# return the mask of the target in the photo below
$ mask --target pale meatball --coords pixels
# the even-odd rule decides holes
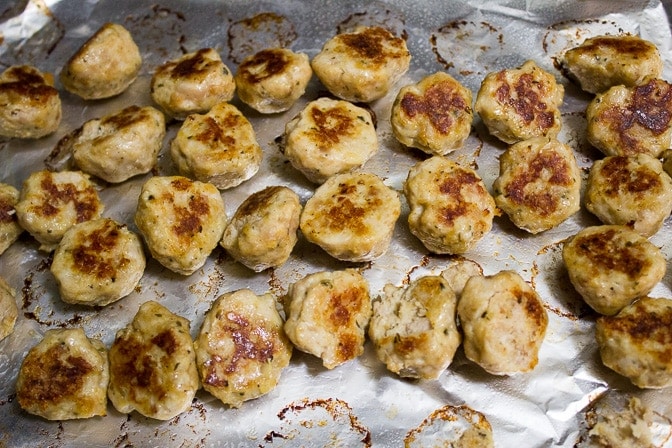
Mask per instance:
[[[87,100],[100,99],[116,96],[126,90],[135,80],[141,67],[142,59],[139,49],[130,33],[123,26],[113,23],[106,23],[78,49],[67,62],[60,74],[60,80],[66,90]]]
[[[587,303],[597,312],[606,315],[614,315],[634,300],[649,293],[665,274],[667,262],[660,249],[639,234],[623,226],[604,225],[584,228],[564,244],[562,255],[571,282]]]
[[[192,180],[179,176],[151,177],[143,186],[139,198],[134,220],[147,245],[152,257],[171,271],[184,275],[189,275],[202,267],[210,254],[217,246],[223,234],[227,221],[224,201],[218,189],[211,184]]]
[[[299,221],[302,208],[299,196],[290,188],[282,186],[270,186],[251,195],[240,205],[226,227],[220,245],[235,259],[256,272],[260,272],[266,269],[284,264],[288,259],[298,239],[298,234]]]
[[[80,419],[107,415],[107,390],[109,379],[107,351],[103,343],[96,339],[89,339],[81,328],[73,329],[56,329],[48,330],[41,341],[29,350],[21,365],[16,385],[16,394],[20,407],[27,412],[51,420]]]
[[[185,318],[177,315],[155,301],[149,301],[142,304],[131,323],[117,332],[109,351],[110,380],[107,395],[117,411],[130,414],[134,410],[147,417],[162,420],[168,420],[189,409],[200,384],[196,365],[195,352],[190,331],[190,322]]]
[[[404,448],[426,448],[430,447],[459,448],[494,448],[494,443],[492,427],[486,417],[480,412],[474,410],[465,405],[456,406],[446,405],[435,411],[417,427],[408,432],[404,440]]]
[[[580,209],[581,173],[572,149],[554,138],[538,137],[512,144],[500,158],[500,172],[493,184],[494,199],[498,207],[507,214],[510,219],[517,227],[534,234],[556,227],[574,214]]]
[[[467,281],[473,276],[483,275],[483,269],[479,264],[471,260],[465,259],[456,259],[446,268],[439,274],[446,280],[453,290],[458,298],[461,294]]]
[[[529,285],[515,271],[502,271],[494,275],[471,277],[466,283],[457,306],[457,312],[464,334],[463,344],[466,357],[475,362],[488,372],[495,375],[507,375],[528,372],[534,369],[538,362],[538,353],[543,342],[548,324],[548,317],[542,301],[534,289]]]
[[[74,161],[80,170],[111,183],[120,183],[134,176],[147,173],[154,167],[166,133],[165,116],[158,110],[149,106],[142,107],[132,106],[98,119],[88,120],[70,136],[66,137],[71,148]]]
[[[672,349],[672,299],[644,297],[620,310],[616,316],[603,316],[598,319],[596,325],[596,339],[599,346],[601,359],[605,366],[628,378],[635,385],[641,388],[659,389],[672,386],[672,359],[669,355]]]
[[[19,224],[15,209],[15,207],[19,199],[19,191],[11,185],[0,183],[0,255],[6,251],[19,237],[23,233],[23,229]]]
[[[581,44],[567,51],[560,59],[561,66],[568,76],[577,82],[583,90],[593,94],[603,92],[614,86],[621,85],[630,87],[642,84],[648,79],[661,77],[663,69],[663,64],[659,51],[653,43],[634,35],[619,35],[615,36],[603,35],[587,39]]]
[[[520,68],[503,70],[488,74],[483,81],[477,94],[475,109],[492,135],[509,144],[539,136],[554,137],[558,135],[562,125],[560,109],[564,96],[564,87],[556,81],[555,77],[542,69],[533,61],[527,61]]]
[[[312,69],[324,86],[334,95],[345,100],[355,102],[369,102],[382,98],[409,69],[411,56],[404,39],[396,37],[389,31],[381,27],[360,27],[351,32],[338,34],[327,41],[311,62]]]
[[[143,275],[146,262],[141,239],[125,226],[109,218],[99,218],[74,225],[65,234],[55,251],[50,269],[57,283],[61,299],[67,303],[95,306],[104,306],[125,297],[135,289]]]
[[[262,150],[257,142],[255,133],[251,124],[236,107],[228,103],[219,103],[211,108],[206,114],[191,114],[184,121],[171,144],[170,150],[172,159],[181,174],[199,181],[211,183],[221,190],[235,187],[255,175],[259,169],[263,155]]]
[[[663,169],[660,161],[646,154],[639,154],[632,156],[609,156],[595,162],[590,170],[585,197],[585,207],[605,224],[625,225],[647,237],[655,234],[672,211],[672,179]]]
[[[57,130],[62,118],[62,108],[61,101],[58,91],[53,85],[53,76],[41,72],[33,67],[24,65],[8,67],[0,76],[0,136],[12,138],[32,139],[40,138],[53,133]]]
[[[316,190],[313,196],[306,202],[300,218],[300,229],[307,240],[319,246],[332,256],[342,261],[360,262],[371,261],[384,254],[389,246],[396,222],[401,212],[401,203],[398,193],[385,185],[378,176],[368,173],[353,173],[332,176]]]
[[[440,276],[426,276],[413,281],[407,288],[386,284],[383,295],[373,302],[373,314],[371,318],[368,334],[375,347],[377,356],[386,366],[388,370],[402,377],[425,379],[436,379],[451,363],[455,353],[461,342],[461,336],[458,330],[456,320],[456,295],[445,279]]]
[[[391,124],[394,135],[398,141],[407,146],[417,148],[431,155],[445,155],[461,147],[471,132],[471,127],[473,119],[472,98],[472,92],[462,85],[450,75],[444,72],[437,72],[424,78],[416,84],[405,86],[399,92],[393,104],[391,112]]]
[[[72,171],[52,172],[44,170],[34,172],[24,181],[18,202],[15,207],[19,223],[28,232],[40,243],[40,250],[49,252],[55,249],[67,230],[76,224],[97,218],[101,216],[104,208],[95,186],[86,174],[79,171]]]
[[[631,155],[642,153],[657,157],[672,146],[672,84],[660,79],[653,79],[645,84],[633,87],[616,86],[596,96],[588,106],[586,111],[587,127],[587,138],[590,143],[606,155]]]
[[[322,183],[332,175],[350,172],[361,166],[378,151],[378,139],[370,112],[347,101],[324,98],[320,98],[307,104],[300,114],[286,124],[284,154],[292,165],[314,183]]]
[[[367,327],[372,311],[368,283],[360,273],[352,268],[340,271],[319,272],[308,275],[289,286],[285,304],[287,319],[284,325],[285,332],[296,348],[319,358],[327,369],[332,369],[363,354]]]
[[[257,398],[271,391],[278,384],[282,371],[288,366],[293,348],[283,331],[283,321],[276,308],[276,300],[272,294],[256,295],[248,289],[243,289],[224,294],[217,299],[207,313],[195,342],[197,366],[202,384],[204,389],[227,405],[238,408],[245,401]]]
[[[7,337],[7,336],[13,332],[18,315],[18,307],[16,301],[16,294],[13,288],[8,285],[4,278],[0,277],[0,341]]]
[[[304,93],[313,73],[308,56],[304,53],[296,53],[286,48],[268,48],[260,51],[245,58],[239,65],[235,77],[235,82],[238,96],[240,100],[257,111],[265,114],[278,113],[288,110]]]
[[[474,170],[460,165],[441,156],[434,156],[414,165],[410,170],[404,185],[404,192],[410,208],[408,223],[411,233],[417,237],[430,252],[442,254],[459,254],[467,252],[491,230],[494,217],[497,211],[494,200],[487,190],[482,180]]]
[[[218,103],[230,101],[233,97],[236,86],[232,73],[223,62],[219,53],[214,48],[203,48],[167,62],[156,69],[151,80],[150,88],[152,99],[170,116],[179,120],[184,120],[190,113],[205,113]]]

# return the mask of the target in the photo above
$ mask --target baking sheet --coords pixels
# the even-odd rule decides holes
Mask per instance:
[[[369,342],[362,357],[330,371],[323,368],[319,359],[297,351],[274,391],[237,409],[227,408],[203,390],[198,393],[191,410],[167,422],[117,413],[110,404],[107,416],[79,421],[49,422],[22,412],[15,398],[14,385],[21,360],[47,329],[80,326],[109,346],[116,332],[130,322],[141,303],[154,299],[191,321],[194,337],[211,302],[222,293],[247,286],[259,294],[269,291],[280,297],[290,284],[311,272],[359,267],[376,296],[387,282],[400,286],[422,275],[439,272],[461,258],[430,255],[406,228],[408,209],[405,203],[388,252],[370,264],[349,264],[335,260],[301,238],[288,264],[256,275],[216,248],[203,269],[187,278],[174,274],[150,259],[139,288],[125,299],[101,309],[71,306],[61,302],[49,270],[50,256],[37,250],[38,245],[27,233],[0,257],[0,274],[16,289],[20,315],[14,334],[0,342],[0,447],[116,446],[243,447],[252,446],[402,446],[408,432],[429,427],[438,409],[462,405],[484,414],[492,426],[496,446],[573,447],[586,438],[582,431],[588,409],[602,397],[638,397],[657,414],[658,446],[670,446],[671,391],[641,391],[601,364],[593,334],[595,317],[569,283],[560,255],[563,239],[598,221],[584,210],[556,228],[534,236],[517,229],[503,216],[496,218],[492,232],[463,258],[476,261],[487,275],[512,268],[534,285],[549,311],[549,325],[537,368],[529,374],[506,377],[489,375],[458,352],[452,364],[437,381],[408,381],[389,373],[377,359]],[[554,63],[561,52],[594,34],[629,32],[656,42],[665,58],[664,79],[672,80],[671,31],[663,5],[653,1],[608,2],[496,1],[448,2],[433,0],[419,2],[303,1],[161,1],[151,4],[133,1],[11,0],[0,6],[0,64],[28,63],[57,75],[66,59],[107,20],[121,23],[132,33],[144,56],[141,76],[122,96],[88,103],[61,90],[64,119],[55,135],[36,141],[5,141],[0,144],[0,181],[19,188],[29,173],[42,167],[58,140],[87,120],[133,104],[150,105],[149,80],[156,66],[185,52],[209,46],[216,48],[231,69],[249,52],[278,43],[314,56],[328,37],[359,24],[381,24],[406,37],[412,56],[411,69],[385,98],[370,104],[376,115],[380,150],[363,168],[378,175],[399,192],[411,166],[426,156],[397,144],[389,127],[390,106],[399,87],[444,69],[475,93],[487,72],[517,66],[530,58],[555,75],[566,87],[561,139],[573,147],[585,177],[592,161],[602,156],[584,141],[585,107],[590,98],[562,77]],[[325,90],[314,77],[305,96],[289,112],[271,116],[260,115],[233,99],[253,124],[264,153],[262,168],[253,179],[223,194],[229,217],[248,195],[269,185],[288,185],[306,202],[315,188],[287,163],[278,146],[286,122]],[[478,119],[465,146],[448,157],[477,169],[489,188],[497,176],[504,145],[491,138]],[[115,186],[100,185],[106,215],[135,228],[132,220],[139,191],[148,174]],[[171,123],[154,175],[176,173],[166,150],[180,123]],[[672,255],[672,223],[668,222],[652,239],[669,260]],[[652,292],[651,296],[672,297],[672,269]]]

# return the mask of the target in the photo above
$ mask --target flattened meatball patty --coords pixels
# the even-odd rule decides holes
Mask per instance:
[[[8,67],[0,76],[0,136],[12,138],[35,139],[54,133],[60,124],[62,116],[62,106],[58,90],[53,85],[53,76],[42,72],[31,66],[24,65]]]
[[[19,224],[16,212],[15,207],[19,199],[19,191],[11,185],[0,183],[0,255],[16,241],[23,231],[23,229]]]
[[[559,133],[562,124],[560,110],[564,95],[564,87],[549,73],[538,67],[534,61],[527,61],[520,68],[503,70],[488,74],[483,81],[477,95],[475,109],[492,135],[509,144],[539,136],[554,137]]]
[[[197,366],[203,388],[224,403],[234,407],[240,407],[244,401],[257,398],[269,392],[276,387],[282,372],[288,365],[291,357],[292,347],[283,330],[283,321],[276,308],[276,299],[270,294],[256,295],[248,289],[243,289],[224,294],[217,299],[207,313],[195,343]]]
[[[182,175],[203,182],[210,182],[221,190],[235,187],[254,176],[259,169],[263,155],[261,148],[257,142],[255,133],[251,124],[236,107],[228,103],[219,103],[211,108],[205,115],[191,114],[185,120],[171,144],[171,158]]]
[[[48,330],[41,341],[29,350],[21,365],[16,385],[16,393],[19,405],[27,412],[51,420],[80,419],[107,415],[107,391],[109,376],[107,350],[101,341],[88,338],[81,328],[74,329],[56,329]]]
[[[19,200],[15,207],[19,224],[35,238],[40,244],[40,250],[49,251],[54,250],[67,230],[76,224],[100,217],[104,208],[94,184],[90,181],[89,176],[79,171],[72,171],[52,172],[45,170],[32,172],[23,184]]]
[[[353,102],[370,102],[385,96],[392,87],[409,69],[411,56],[404,39],[397,37],[383,27],[360,27],[351,32],[338,34],[327,41],[311,62],[312,70],[331,93],[342,99]]]
[[[632,87],[616,86],[596,96],[588,106],[586,112],[588,141],[606,155],[634,155],[642,152],[658,158],[665,150],[672,148],[672,84],[660,79],[652,79],[645,84]]]
[[[646,154],[638,154],[633,156],[609,156],[595,162],[590,170],[585,197],[585,207],[605,224],[624,225],[647,237],[655,234],[672,211],[672,179],[663,169],[660,161]]]
[[[157,302],[149,301],[142,304],[131,323],[116,333],[115,339],[109,351],[110,377],[108,396],[115,408],[121,413],[129,413],[135,410],[145,416],[161,420],[168,420],[189,409],[199,386],[199,379],[196,367],[195,352],[190,332],[190,324],[188,320],[175,314]]]
[[[106,23],[80,47],[78,51],[68,60],[60,74],[60,80],[66,90],[87,100],[102,99],[118,95],[127,89],[135,80],[141,67],[142,61],[140,52],[130,33],[123,26],[113,23]]]
[[[554,138],[537,137],[511,145],[500,158],[500,174],[493,184],[494,198],[498,207],[505,212],[516,226],[534,234],[556,227],[580,209],[581,173],[572,149]]]
[[[219,190],[211,184],[195,181],[179,176],[161,177],[157,176],[148,180],[142,187],[134,220],[148,247],[153,258],[170,270],[183,275],[190,275],[204,265],[209,255],[217,246],[222,236],[227,221],[224,202]]]
[[[615,36],[603,35],[587,39],[581,44],[565,52],[561,59],[561,66],[571,78],[578,82],[582,89],[590,93],[598,93],[603,92],[614,86],[621,85],[628,87],[644,84],[646,80],[653,78],[660,78],[662,74],[663,64],[659,51],[653,43],[633,35],[621,35]]]
[[[346,173],[331,177],[315,191],[314,195],[306,202],[300,218],[300,229],[307,240],[321,247],[332,256],[340,260],[356,262],[370,261],[382,255],[387,249],[391,240],[396,222],[401,212],[401,202],[397,193],[385,185],[378,176],[368,173]]]
[[[56,280],[61,298],[63,302],[95,306],[103,306],[119,300],[133,291],[143,275],[146,263],[142,243],[139,237],[125,226],[109,218],[99,218],[74,225],[65,234],[55,251],[50,269]]]
[[[212,48],[202,48],[165,63],[157,68],[152,77],[150,86],[152,99],[170,116],[179,120],[183,120],[191,113],[205,113],[218,103],[230,101],[233,97],[235,90],[235,82],[232,74],[228,67],[223,63],[218,52]]]
[[[297,349],[321,358],[325,368],[332,369],[355,358],[363,353],[367,326],[371,315],[371,303],[368,284],[360,273],[352,269],[340,271],[312,273],[289,286],[285,306],[288,316],[284,326],[286,334]]]
[[[670,355],[672,348],[672,299],[643,297],[622,309],[615,317],[603,316],[598,319],[596,325],[596,339],[599,346],[602,361],[607,367],[628,378],[637,387],[656,389],[672,386],[672,359]]]
[[[270,186],[249,196],[239,207],[225,229],[220,245],[234,258],[256,272],[260,272],[271,267],[277,267],[287,261],[298,239],[297,234],[302,207],[299,196],[288,187],[280,186]]]
[[[426,276],[415,280],[406,288],[399,288],[389,284],[384,287],[384,294],[373,302],[373,312],[368,333],[375,347],[378,358],[386,365],[387,369],[403,377],[426,379],[437,379],[450,364],[461,341],[461,336],[457,328],[456,317],[456,309],[457,299],[451,287],[442,276]]]
[[[460,254],[468,251],[491,230],[496,208],[494,200],[488,192],[482,180],[475,171],[441,156],[434,156],[416,164],[412,167],[404,184],[404,192],[410,207],[410,213],[408,217],[408,224],[411,231],[431,252],[443,254]]]
[[[429,154],[436,155],[445,155],[461,147],[471,132],[471,127],[473,119],[472,98],[472,93],[446,72],[438,72],[427,76],[417,83],[403,87],[397,95],[391,111],[391,126],[396,139],[404,145],[417,148]]]
[[[614,315],[635,299],[649,293],[665,274],[667,263],[660,249],[639,234],[624,226],[605,225],[584,228],[564,244],[562,255],[571,282],[587,303],[597,312],[606,315]]]
[[[320,98],[307,104],[298,116],[286,124],[284,154],[293,166],[304,174],[313,183],[323,183],[332,175],[349,172],[361,166],[378,151],[378,139],[371,115],[368,111],[346,101],[327,98]]]
[[[491,374],[506,375],[528,372],[534,369],[538,362],[538,353],[544,339],[548,322],[548,317],[542,301],[535,291],[514,271],[502,271],[494,275],[471,277],[466,283],[458,303],[457,312],[464,334],[463,344],[466,356]]]
[[[286,111],[303,95],[313,73],[308,56],[304,53],[297,53],[285,48],[267,48],[247,57],[239,64],[235,79],[238,97],[245,103],[260,113],[268,114]]]
[[[108,115],[102,118],[90,120],[74,133],[68,144],[72,144],[72,154],[76,164],[83,171],[111,183],[120,183],[134,176],[147,173],[156,165],[158,154],[162,146],[166,131],[164,114],[150,106],[141,107],[131,106],[120,111]]]

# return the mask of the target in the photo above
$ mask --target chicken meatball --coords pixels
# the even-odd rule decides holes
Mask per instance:
[[[460,254],[468,251],[491,230],[493,219],[497,211],[494,200],[487,190],[482,180],[475,171],[441,156],[434,156],[413,165],[404,184],[404,192],[410,207],[408,222],[410,230],[423,244],[431,252],[442,254]]]
[[[125,297],[135,289],[143,275],[145,267],[145,256],[140,238],[125,226],[109,218],[100,218],[74,225],[65,234],[55,251],[50,269],[56,280],[61,298],[64,302],[69,303],[96,306],[104,306]]]
[[[368,332],[369,336],[375,347],[377,356],[386,366],[388,370],[402,377],[425,379],[436,379],[451,363],[461,340],[456,321],[456,296],[447,281],[441,276],[425,276],[414,281],[406,288],[400,288],[390,284],[385,285],[383,295],[373,301],[373,312]]]
[[[353,268],[341,271],[327,272],[319,272],[308,275],[289,286],[285,304],[285,308],[288,316],[284,326],[285,333],[297,349],[320,358],[327,369],[332,369],[357,357],[363,353],[367,327],[372,313],[368,284],[362,275]]]
[[[645,236],[652,236],[661,228],[664,221],[672,212],[672,179],[663,169],[660,161],[646,154],[638,154],[633,156],[609,156],[595,162],[590,170],[585,197],[585,205],[588,210],[599,218],[603,224],[625,225]]]
[[[672,299],[644,297],[622,309],[616,316],[603,316],[598,319],[596,325],[596,339],[599,346],[601,359],[605,366],[628,378],[632,383],[640,388],[658,389],[672,386],[672,359],[669,355],[672,348]]]
[[[170,150],[173,161],[182,175],[203,182],[211,183],[221,190],[232,188],[251,178],[259,169],[263,155],[261,148],[257,142],[255,133],[251,124],[236,107],[228,103],[219,103],[211,108],[205,115],[191,114],[185,120],[171,144]]]
[[[152,99],[170,116],[179,120],[183,120],[191,113],[206,113],[218,103],[230,101],[233,97],[235,90],[235,82],[232,74],[228,67],[224,64],[218,52],[212,48],[203,48],[170,61],[158,67],[152,77],[150,86]]]
[[[51,252],[58,244],[67,230],[76,224],[94,219],[101,216],[104,208],[97,191],[89,176],[79,171],[72,171],[52,172],[44,170],[34,172],[24,181],[19,200],[15,207],[19,224],[35,238],[40,244],[40,250]]]
[[[256,295],[248,289],[242,289],[224,294],[217,299],[207,313],[195,342],[197,366],[203,388],[224,403],[237,408],[245,401],[257,398],[269,392],[276,387],[282,372],[288,365],[291,357],[292,346],[282,329],[283,321],[276,308],[276,300],[272,294]]]
[[[57,89],[53,85],[53,75],[43,73],[31,66],[9,66],[0,76],[0,136],[12,138],[33,139],[40,138],[53,133],[57,130],[62,118],[62,109],[61,100]]]
[[[324,86],[333,94],[342,99],[353,102],[370,102],[385,96],[392,87],[409,69],[411,56],[404,39],[396,37],[389,31],[381,27],[360,27],[351,32],[338,34],[327,41],[311,62],[312,69]]]
[[[72,329],[52,329],[47,331],[41,341],[29,350],[20,367],[16,385],[16,394],[19,405],[27,412],[51,420],[83,419],[98,416],[105,416],[107,412],[107,390],[109,379],[107,351],[103,343],[96,339],[89,339],[81,328]]]
[[[131,106],[122,110],[98,119],[89,120],[70,136],[64,138],[69,140],[63,145],[71,146],[73,158],[78,168],[87,173],[111,183],[120,183],[134,176],[147,173],[156,165],[158,154],[161,148],[166,131],[164,114],[150,106],[141,107]]]
[[[633,87],[616,86],[596,96],[588,106],[586,111],[587,127],[587,138],[590,143],[606,155],[632,155],[643,153],[656,157],[672,147],[672,84],[660,79],[652,79],[645,84]]]
[[[131,323],[117,333],[109,352],[110,380],[108,390],[108,397],[118,412],[129,413],[135,410],[147,417],[162,420],[168,420],[189,409],[199,386],[199,380],[195,358],[195,352],[190,332],[190,322],[185,318],[177,315],[155,301],[149,301],[142,304]]]
[[[555,227],[580,210],[581,173],[572,149],[554,138],[536,137],[511,145],[500,158],[500,174],[493,184],[494,198],[497,206],[506,213],[515,226],[534,234],[545,231]]]
[[[556,81],[553,75],[543,70],[533,61],[527,61],[520,68],[503,70],[488,74],[482,82],[476,98],[475,109],[492,135],[509,144],[539,136],[554,137],[558,135],[562,125],[560,109],[564,96],[564,87]]]
[[[237,93],[240,100],[260,113],[269,114],[282,112],[288,110],[304,93],[313,73],[308,56],[304,53],[296,53],[289,49],[281,48],[267,48],[247,57],[239,64],[235,77]]]
[[[95,34],[89,38],[67,62],[60,74],[60,80],[66,90],[87,100],[101,99],[115,96],[126,90],[135,80],[141,67],[142,59],[139,49],[130,33],[123,26],[113,23],[105,23]]]
[[[18,307],[16,301],[16,294],[13,288],[9,286],[4,278],[0,277],[0,341],[7,337],[7,336],[13,332],[18,315]]]
[[[0,183],[0,255],[6,251],[19,237],[23,233],[23,229],[19,224],[16,212],[15,207],[19,199],[19,191],[11,185]]]
[[[538,362],[538,354],[544,339],[548,322],[548,317],[542,301],[534,289],[529,285],[515,271],[501,271],[495,275],[471,277],[466,283],[457,306],[457,312],[464,334],[463,344],[466,357],[478,364],[489,373],[496,375],[507,375],[528,372],[534,369]]]
[[[631,87],[643,84],[649,79],[662,77],[663,63],[657,47],[651,42],[634,35],[603,35],[587,39],[581,44],[565,52],[560,61],[561,66],[571,79],[575,80],[584,91],[595,94],[603,92],[614,86],[620,85]]]
[[[189,275],[202,267],[210,254],[217,246],[222,236],[227,220],[224,201],[218,189],[211,184],[195,181],[179,176],[170,176],[166,177],[156,176],[148,180],[142,187],[135,216],[135,222],[146,243],[153,258],[171,271],[184,275]]]
[[[284,154],[292,165],[314,183],[322,183],[332,175],[350,172],[361,166],[378,151],[378,139],[371,115],[367,110],[345,101],[326,98],[321,98],[307,104],[298,116],[286,124]]]
[[[461,147],[471,132],[471,127],[473,119],[472,94],[470,90],[463,86],[451,76],[444,72],[438,72],[427,76],[417,83],[403,87],[399,92],[393,104],[391,112],[391,124],[394,135],[398,141],[407,146],[417,148],[431,155],[445,155]]]
[[[332,256],[340,260],[355,262],[370,261],[384,254],[390,243],[396,222],[401,212],[401,202],[397,193],[385,185],[378,176],[368,173],[347,173],[330,177],[326,182],[319,187],[305,205],[300,218],[300,229],[307,240],[319,246]]]
[[[299,196],[290,188],[282,186],[270,186],[249,196],[239,207],[225,229],[220,245],[235,259],[256,272],[260,272],[271,267],[276,267],[286,263],[298,239],[297,234],[302,207]]]

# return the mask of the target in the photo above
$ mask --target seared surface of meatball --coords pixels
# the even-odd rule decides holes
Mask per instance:
[[[292,347],[283,330],[283,321],[276,308],[276,300],[272,294],[256,295],[248,289],[243,289],[224,294],[217,299],[207,313],[195,342],[197,366],[203,388],[224,403],[234,407],[240,407],[244,401],[257,398],[269,392],[276,387],[282,372],[288,365],[291,357]]]
[[[24,65],[8,67],[0,76],[0,136],[12,138],[35,139],[54,133],[60,124],[62,116],[62,106],[58,90],[53,85],[53,76],[42,72],[31,66]]]
[[[102,99],[115,96],[123,92],[135,81],[142,64],[142,59],[139,49],[130,33],[121,25],[114,23],[106,23],[78,49],[67,62],[60,73],[60,80],[66,90],[86,100]]]
[[[109,376],[107,350],[101,341],[88,338],[81,328],[47,330],[42,340],[29,350],[21,365],[16,385],[16,394],[20,407],[27,412],[51,420],[63,420],[88,418],[107,415],[107,391]]]
[[[19,199],[19,190],[8,184],[0,183],[0,255],[16,241],[23,231],[23,229],[19,224],[16,212],[15,207]]]
[[[447,281],[441,276],[425,276],[414,281],[406,288],[389,284],[384,287],[383,295],[373,302],[373,312],[368,333],[375,347],[378,358],[386,365],[387,369],[403,377],[426,379],[437,379],[450,364],[461,341],[461,336],[456,324],[456,296]]]
[[[471,127],[473,119],[472,94],[470,90],[463,86],[451,76],[444,72],[438,72],[427,76],[417,83],[403,87],[397,95],[391,111],[391,124],[394,135],[398,141],[407,146],[417,148],[429,154],[436,155],[445,155],[461,147],[471,132]]]
[[[342,99],[353,102],[370,102],[385,96],[392,87],[409,69],[411,56],[404,39],[395,36],[385,28],[373,26],[374,27],[360,27],[351,32],[338,34],[327,41],[317,55],[312,59],[311,64],[314,73],[331,93]]]
[[[363,353],[367,326],[371,315],[371,303],[368,284],[362,275],[353,268],[341,271],[319,272],[307,275],[289,286],[285,306],[287,317],[284,328],[286,334],[297,349],[320,358],[325,368],[332,369],[357,357]]]
[[[162,420],[168,420],[189,409],[199,386],[199,379],[196,367],[195,352],[190,332],[190,321],[173,313],[162,305],[154,301],[147,301],[141,305],[132,322],[124,328],[118,331],[109,352],[110,380],[108,391],[108,397],[118,412],[129,413],[135,410],[147,417]]]
[[[286,124],[284,154],[293,166],[304,174],[311,182],[322,183],[332,175],[350,172],[361,166],[378,151],[378,140],[370,112],[346,101],[327,98],[320,98],[307,104],[299,115]]]

